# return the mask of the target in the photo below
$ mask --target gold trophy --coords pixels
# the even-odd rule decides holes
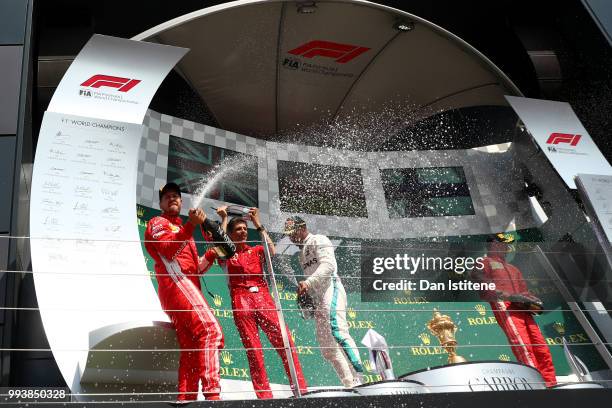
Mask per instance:
[[[427,326],[431,333],[437,337],[441,345],[448,353],[448,364],[454,364],[468,361],[465,358],[456,354],[456,350],[457,342],[455,338],[455,334],[457,327],[449,316],[441,314],[438,310],[434,308],[433,317],[428,323]]]

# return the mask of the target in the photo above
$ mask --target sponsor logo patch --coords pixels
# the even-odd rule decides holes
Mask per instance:
[[[371,49],[366,47],[321,40],[313,40],[299,46],[289,51],[289,54],[311,59],[315,57],[330,58],[335,60],[335,62],[342,64],[346,63],[356,58]]]
[[[116,88],[120,92],[128,92],[138,84],[142,81],[140,80],[100,74],[96,74],[91,77],[82,83],[81,86],[85,87],[98,88],[105,87]]]
[[[579,142],[581,138],[581,135],[577,134],[556,133],[552,133],[547,140],[546,144],[568,144],[571,146],[576,146]]]
[[[302,44],[288,51],[285,55],[279,62],[282,68],[286,70],[309,74],[313,74],[331,78],[352,78],[357,75],[360,65],[348,64],[349,62],[354,61],[371,49],[364,46],[334,42],[325,40],[313,40]]]
[[[581,142],[582,135],[577,134],[561,133],[555,132],[551,133],[546,142],[548,152],[552,153],[556,153],[578,155],[588,155],[588,153],[578,151],[577,149],[573,149]]]

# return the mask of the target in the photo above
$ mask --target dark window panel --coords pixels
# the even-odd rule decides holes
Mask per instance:
[[[10,232],[10,220],[12,204],[13,178],[15,158],[15,148],[16,136],[0,136],[0,176],[0,189],[3,193],[0,197],[0,233],[6,233]]]
[[[333,216],[358,217],[367,217],[367,212],[363,180],[360,169],[354,168],[284,161],[277,161],[281,211],[293,213],[303,213]]]
[[[430,217],[439,216],[450,216],[473,215],[474,210],[465,175],[461,167],[453,167],[435,168],[426,168],[381,169],[381,176],[390,218]]]
[[[258,206],[258,162],[255,156],[244,154],[198,142],[170,136],[167,180],[177,183],[183,191],[193,194],[202,186],[203,181],[211,180],[212,184],[205,197],[217,200],[251,207]],[[214,180],[215,174],[219,174]]]

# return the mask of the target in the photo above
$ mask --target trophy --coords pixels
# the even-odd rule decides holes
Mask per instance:
[[[451,364],[466,362],[467,360],[463,357],[456,354],[456,350],[457,342],[455,338],[455,334],[457,327],[449,316],[441,314],[438,310],[434,308],[433,317],[428,323],[427,326],[431,333],[437,337],[441,345],[448,353],[448,363]]]

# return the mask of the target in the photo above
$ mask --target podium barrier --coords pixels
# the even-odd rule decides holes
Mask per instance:
[[[551,389],[586,389],[601,389],[606,388],[605,386],[599,383],[595,382],[582,382],[580,383],[571,383],[561,384],[551,387]]]
[[[421,394],[428,393],[432,391],[422,383],[410,380],[388,380],[386,381],[382,381],[364,384],[353,388],[362,396],[387,395]]]
[[[356,391],[349,389],[341,389],[326,389],[313,391],[306,393],[301,396],[303,398],[328,398],[349,397],[357,397],[360,395]]]
[[[546,389],[544,380],[538,371],[534,368],[520,363],[492,361],[481,361],[479,362],[469,362],[429,368],[401,376],[399,379],[417,381],[431,387],[434,392],[464,392],[487,391],[532,390]]]

